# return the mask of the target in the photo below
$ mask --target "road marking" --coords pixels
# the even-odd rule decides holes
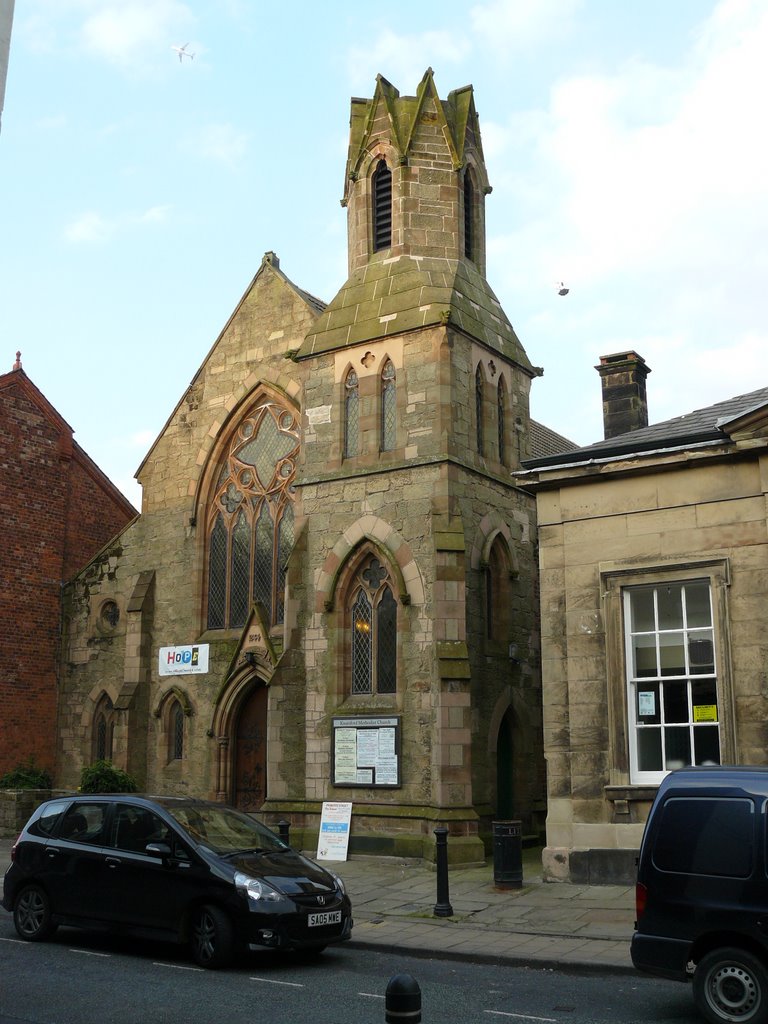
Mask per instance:
[[[198,972],[203,973],[203,968],[172,964],[163,962],[153,962],[153,966],[164,967],[169,969],[189,971]]]
[[[359,992],[358,995],[362,997],[379,999],[383,999],[386,997],[378,993]]]
[[[9,938],[0,938],[0,941],[19,944],[24,944],[25,940]]]
[[[111,954],[104,953],[81,949],[75,948],[70,948],[69,951],[75,953],[90,956],[106,958],[110,958]]]
[[[251,977],[250,980],[265,983],[289,987],[304,988],[304,984],[281,981],[258,977]]]
[[[547,1022],[547,1024],[557,1024],[557,1018],[545,1018],[536,1016],[520,1014],[509,1012],[490,1010],[485,1010],[484,1013],[491,1015],[503,1016],[518,1019],[542,1022]]]

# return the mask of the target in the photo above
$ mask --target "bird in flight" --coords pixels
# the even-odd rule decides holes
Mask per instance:
[[[172,46],[171,48],[178,54],[180,62],[183,62],[183,57],[188,57],[193,60],[195,54],[187,51],[187,47],[191,44],[187,43],[182,46]]]

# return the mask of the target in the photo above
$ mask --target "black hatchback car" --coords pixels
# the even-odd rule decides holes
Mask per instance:
[[[46,802],[35,811],[15,843],[4,884],[2,906],[12,913],[17,934],[29,941],[45,940],[61,925],[108,930],[148,938],[188,943],[195,963],[210,969],[229,964],[237,950],[260,947],[317,951],[350,938],[352,925],[350,902],[341,879],[294,850],[254,818],[223,805],[195,799],[111,794],[68,796]]]

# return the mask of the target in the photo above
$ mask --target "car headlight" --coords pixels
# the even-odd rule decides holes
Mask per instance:
[[[344,883],[342,879],[337,875],[331,872],[330,873],[332,877],[337,888],[342,894],[342,895],[346,895],[346,888]]]
[[[234,879],[236,887],[247,895],[247,897],[255,901],[278,902],[284,899],[283,895],[268,883],[260,879],[256,879],[241,872],[237,872]]]

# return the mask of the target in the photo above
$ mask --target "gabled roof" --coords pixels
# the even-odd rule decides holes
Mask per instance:
[[[659,451],[693,447],[720,442],[727,443],[740,428],[755,420],[768,434],[768,388],[763,388],[696,410],[689,413],[585,446],[526,460],[523,465],[528,469],[557,465],[566,465]],[[764,418],[754,415],[765,409]]]

